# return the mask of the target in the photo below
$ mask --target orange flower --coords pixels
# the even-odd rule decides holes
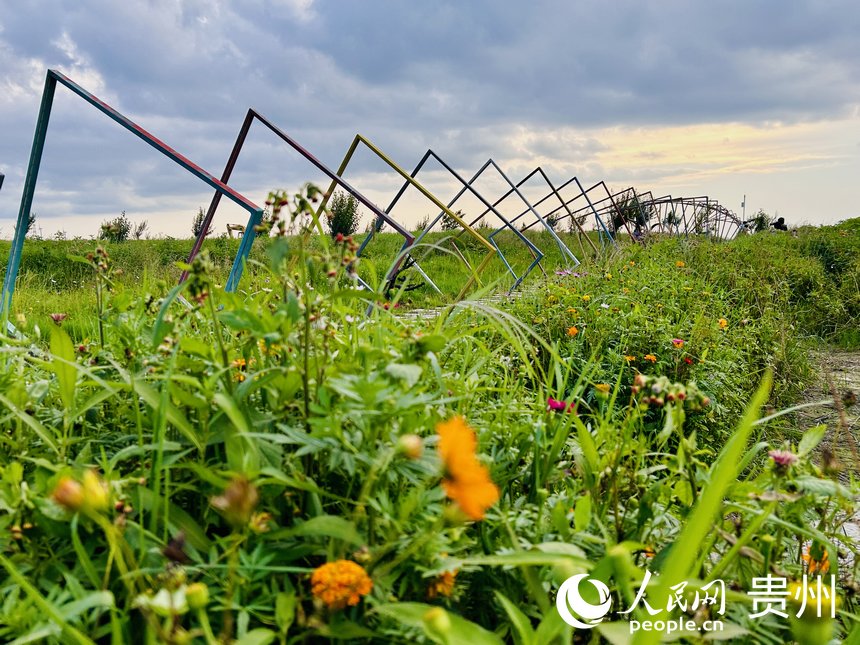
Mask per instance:
[[[677,338],[675,338],[671,340],[673,347],[678,348],[678,349],[683,347],[685,342],[683,339]]]
[[[624,357],[627,362],[632,362],[636,360],[636,356],[632,355],[625,355]]]
[[[822,574],[830,570],[830,565],[827,550],[819,545],[816,545],[811,548],[805,545],[801,558],[807,565],[808,575]],[[815,558],[811,553],[814,549],[818,553],[820,560]]]
[[[646,354],[643,358],[648,361],[655,363],[657,362],[657,358],[655,355],[651,354]]]
[[[357,605],[362,596],[369,594],[373,587],[373,583],[363,568],[355,562],[348,560],[339,560],[322,565],[313,571],[311,578],[312,593],[331,609],[342,609],[348,605],[353,606]]]
[[[453,592],[457,570],[444,572],[439,576],[433,578],[428,587],[427,595],[430,600],[440,596],[445,597],[450,597]]]
[[[676,267],[681,268],[685,267],[685,262],[680,260],[675,262]]]
[[[725,330],[728,326],[728,321],[724,318],[720,318],[718,322],[720,328]]]
[[[468,426],[462,417],[457,416],[448,421],[437,424],[436,429],[439,436],[439,453],[444,464],[445,473],[442,484],[447,496],[458,504],[462,511],[470,518],[477,521],[483,519],[486,510],[499,500],[499,490],[490,478],[487,468],[478,461],[476,456],[477,440],[474,430]]]
[[[568,336],[572,337],[576,336],[579,332],[578,328],[576,326],[572,326],[568,328],[567,333]]]

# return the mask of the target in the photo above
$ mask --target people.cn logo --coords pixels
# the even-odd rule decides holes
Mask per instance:
[[[603,582],[590,578],[585,574],[577,574],[564,581],[558,590],[556,600],[557,611],[565,622],[575,628],[584,629],[591,629],[601,622],[610,609],[611,601],[609,589]],[[579,584],[585,578],[597,591],[599,603],[595,605],[585,601],[579,591]]]

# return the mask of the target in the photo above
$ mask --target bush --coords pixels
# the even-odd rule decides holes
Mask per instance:
[[[198,211],[192,223],[192,233],[194,238],[198,238],[203,230],[203,226],[205,217],[205,213],[202,207],[199,207]],[[214,228],[210,225],[206,231],[205,236],[208,237],[213,232]]]
[[[106,221],[102,224],[98,235],[98,239],[114,242],[123,242],[127,240],[131,232],[132,225],[126,215],[126,211],[122,211],[121,215],[111,220]]]
[[[338,191],[333,196],[329,204],[329,214],[327,220],[329,231],[332,237],[336,237],[339,233],[345,236],[353,235],[358,229],[361,217],[358,207],[358,201],[353,195]]]

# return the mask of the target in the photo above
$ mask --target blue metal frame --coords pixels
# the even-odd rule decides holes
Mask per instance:
[[[252,202],[229,187],[126,117],[58,71],[48,69],[21,202],[14,236],[4,278],[0,308],[0,316],[5,316],[10,308],[20,264],[28,217],[31,209],[57,83],[62,84],[75,94],[185,169],[249,212],[249,220],[227,282],[226,290],[234,290],[241,277],[243,268],[255,236],[254,227],[261,221],[263,210]]]

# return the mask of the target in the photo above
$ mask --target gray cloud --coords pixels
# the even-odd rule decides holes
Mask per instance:
[[[334,167],[357,131],[366,135],[409,168],[429,146],[467,175],[491,155],[514,176],[542,163],[561,181],[573,173],[597,182],[604,168],[593,158],[605,145],[584,130],[618,125],[647,127],[699,123],[787,123],[827,120],[857,113],[860,96],[859,8],[847,1],[778,3],[766,0],[705,3],[624,0],[617,2],[542,0],[533,3],[370,0],[359,2],[296,0],[211,1],[133,0],[128,2],[39,0],[6,7],[0,18],[0,163],[8,178],[0,196],[0,225],[7,236],[16,212],[46,67],[57,67],[212,172],[219,175],[247,106],[255,106]],[[155,196],[205,199],[207,189],[64,90],[58,91],[36,203],[45,213],[104,215]],[[298,182],[309,176],[310,167],[262,134],[243,155],[235,183],[251,191]],[[362,157],[349,172],[363,178],[380,164]],[[649,167],[625,176],[645,180],[659,173]]]

